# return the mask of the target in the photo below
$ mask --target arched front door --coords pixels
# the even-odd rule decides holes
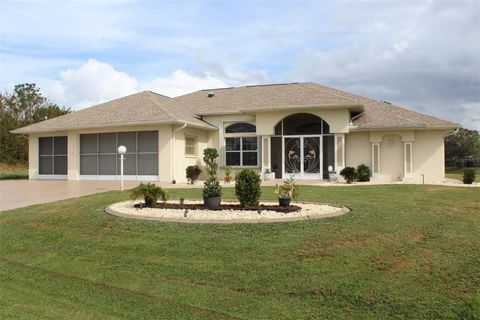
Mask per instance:
[[[303,113],[299,113],[287,117],[280,121],[275,128],[275,135],[272,139],[272,169],[276,172],[276,177],[287,178],[291,176],[302,179],[320,179],[328,175],[327,167],[333,164],[333,135],[330,135],[329,124],[319,117],[311,114]],[[281,146],[281,153],[277,150]]]

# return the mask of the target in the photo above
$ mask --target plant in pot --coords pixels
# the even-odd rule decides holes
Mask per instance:
[[[223,169],[225,174],[224,181],[226,183],[230,183],[233,179],[231,175],[232,173],[232,168],[228,166],[227,166],[223,167]]]
[[[134,200],[144,197],[145,207],[154,207],[156,204],[159,197],[165,203],[168,199],[168,195],[167,191],[156,185],[151,183],[140,183],[139,185],[131,190],[131,198]]]
[[[270,168],[268,168],[264,170],[264,172],[263,177],[265,181],[269,181],[274,180],[275,173],[272,172]]]
[[[355,181],[357,177],[357,173],[354,167],[346,167],[340,171],[340,175],[345,179],[348,184],[350,184],[354,181]]]
[[[337,183],[338,179],[338,177],[335,170],[334,171],[333,166],[329,166],[328,168],[329,176],[329,181],[332,183]]]
[[[219,155],[215,148],[206,148],[203,153],[203,159],[205,163],[207,173],[209,177],[204,183],[203,192],[204,206],[209,209],[217,209],[220,207],[221,197],[222,190],[221,189],[220,183],[217,177],[217,172],[218,166],[217,159]]]
[[[295,200],[298,196],[299,191],[298,188],[295,183],[294,177],[290,177],[289,179],[284,180],[282,185],[277,185],[275,192],[275,193],[278,197],[280,207],[287,207],[290,205],[291,199]]]

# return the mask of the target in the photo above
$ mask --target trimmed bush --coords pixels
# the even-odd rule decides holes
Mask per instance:
[[[475,170],[473,169],[467,169],[464,171],[463,178],[463,183],[466,184],[472,184],[475,180],[476,179],[475,174]]]
[[[194,184],[198,179],[201,173],[201,170],[199,166],[195,165],[196,166],[188,166],[186,169],[186,177],[188,181],[190,184]]]
[[[363,164],[362,164],[357,167],[357,178],[359,182],[366,182],[370,181],[371,171],[370,169],[367,165]]]
[[[216,175],[218,167],[217,159],[219,156],[218,151],[214,148],[208,148],[203,151],[204,156],[203,159],[206,165],[206,170],[209,176],[209,178],[205,181],[202,193],[204,197],[208,198],[221,197],[222,190]]]
[[[350,184],[354,181],[355,181],[357,177],[357,173],[354,167],[346,167],[340,171],[340,175],[345,179],[348,184]]]
[[[260,177],[258,173],[252,170],[248,169],[244,169],[239,171],[235,177],[235,193],[242,207],[249,206],[253,206],[258,205],[261,194],[261,181]]]

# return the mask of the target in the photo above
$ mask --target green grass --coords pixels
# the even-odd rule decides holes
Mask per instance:
[[[3,212],[0,216],[0,318],[111,319],[117,318],[144,319],[346,319],[480,319],[480,189],[414,185],[390,185],[384,186],[330,187],[302,187],[302,200],[345,205],[353,209],[352,213],[339,217],[293,223],[248,225],[199,225],[133,220],[106,215],[102,210],[107,204],[129,198],[127,192],[112,192]],[[175,190],[175,197],[200,198],[201,189]],[[263,188],[265,198],[273,199],[273,188]],[[233,198],[233,189],[226,189],[224,198]]]
[[[463,174],[466,169],[469,169],[467,168],[446,168],[445,171],[445,177],[447,178],[459,180],[463,181]],[[472,168],[475,170],[476,180],[477,182],[479,178],[480,180],[480,168]]]
[[[0,180],[15,179],[28,179],[28,164],[12,164],[0,163]]]

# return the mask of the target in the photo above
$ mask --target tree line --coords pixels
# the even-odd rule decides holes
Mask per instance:
[[[26,83],[24,84],[19,84],[14,87],[13,92],[0,93],[0,162],[7,163],[26,163],[28,160],[28,138],[23,135],[13,134],[9,131],[28,125],[56,117],[71,112],[71,108],[62,107],[50,102],[47,98],[42,95],[39,88],[33,83]]]

